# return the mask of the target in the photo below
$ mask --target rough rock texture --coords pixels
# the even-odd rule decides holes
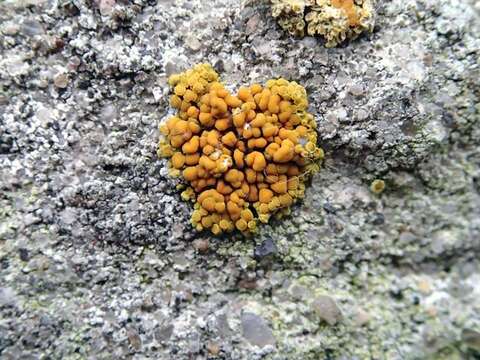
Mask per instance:
[[[380,3],[376,32],[340,48],[326,49],[313,38],[298,40],[288,37],[271,18],[267,2],[222,0],[133,0],[5,0],[0,3],[0,353],[1,359],[68,358],[248,359],[474,359],[480,352],[480,137],[479,114],[480,2],[472,0],[393,0]],[[211,62],[230,84],[260,82],[279,75],[307,85],[327,160],[321,172],[315,176],[303,204],[296,207],[289,219],[263,227],[256,238],[213,238],[192,231],[188,221],[190,209],[180,198],[162,160],[156,159],[157,126],[168,110],[166,76],[200,62]],[[385,179],[385,191],[377,196],[368,189],[373,179]],[[260,255],[268,248],[268,262]]]

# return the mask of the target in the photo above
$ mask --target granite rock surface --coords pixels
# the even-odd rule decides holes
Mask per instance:
[[[477,359],[480,355],[480,62],[480,2],[476,0],[395,0],[379,2],[375,33],[327,50],[319,39],[309,37],[299,40],[286,35],[270,16],[269,1],[210,0],[4,0],[0,2],[0,351],[1,359],[145,359]],[[180,199],[176,179],[169,178],[165,160],[157,159],[158,125],[169,112],[167,77],[200,62],[210,62],[231,88],[280,76],[306,85],[326,159],[321,171],[313,178],[303,203],[294,207],[291,217],[262,227],[258,235],[249,239],[236,235],[219,238],[194,232],[189,223],[191,206]],[[369,186],[377,178],[387,185],[381,194],[372,193]]]

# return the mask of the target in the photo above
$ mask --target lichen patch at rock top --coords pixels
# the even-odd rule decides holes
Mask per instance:
[[[306,91],[301,85],[284,79],[270,80],[263,86],[255,83],[249,87],[240,87],[236,95],[231,94],[219,81],[218,75],[209,64],[201,64],[181,74],[173,75],[168,79],[173,91],[170,101],[171,106],[179,111],[160,126],[165,137],[159,143],[159,155],[170,158],[171,175],[181,175],[189,187],[182,193],[182,199],[196,202],[191,221],[197,230],[209,229],[213,234],[238,230],[244,233],[254,232],[259,221],[266,223],[273,214],[280,217],[288,212],[290,206],[304,195],[306,181],[311,174],[319,169],[319,163],[323,157],[323,150],[317,146],[316,124],[313,115],[307,112],[308,103]]]
[[[291,34],[297,36],[303,37],[307,34],[311,36],[319,35],[325,38],[327,47],[334,47],[348,39],[353,39],[363,32],[368,31],[372,32],[374,25],[374,0],[271,0],[272,6],[272,16],[277,19],[280,26]]]

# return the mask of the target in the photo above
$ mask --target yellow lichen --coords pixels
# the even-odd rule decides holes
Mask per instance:
[[[327,47],[334,47],[348,39],[354,39],[361,33],[365,31],[373,31],[374,23],[374,4],[375,0],[271,0],[272,6],[272,16],[276,18],[280,26],[294,36],[316,35],[320,35],[325,38]]]
[[[385,183],[384,181],[380,179],[376,179],[371,183],[370,188],[371,191],[376,194],[379,194],[383,192],[385,188]]]
[[[169,83],[172,89],[170,104],[177,109],[177,114],[169,118],[160,128],[163,137],[159,145],[159,155],[170,159],[170,173],[180,173],[188,186],[182,193],[183,200],[195,202],[191,222],[198,231],[208,229],[214,234],[236,230],[244,233],[255,232],[259,221],[266,223],[274,213],[279,217],[288,213],[288,208],[297,200],[304,196],[305,182],[312,173],[318,171],[320,162],[323,158],[323,150],[317,146],[316,124],[313,116],[307,112],[308,104],[306,91],[301,85],[282,79],[269,80],[265,86],[255,84],[249,87],[241,87],[236,94],[231,94],[219,81],[218,75],[209,64],[201,64],[183,73],[170,76]]]

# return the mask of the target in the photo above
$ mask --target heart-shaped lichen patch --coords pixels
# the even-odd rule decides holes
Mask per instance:
[[[246,233],[255,231],[259,222],[267,223],[273,214],[280,217],[286,214],[293,203],[304,196],[306,179],[319,169],[319,164],[323,157],[323,150],[317,146],[316,124],[313,116],[307,112],[308,103],[305,89],[297,83],[281,79],[267,81],[266,85],[254,84],[249,87],[241,87],[234,96],[219,81],[219,76],[209,64],[201,64],[181,74],[173,75],[168,79],[173,91],[170,101],[171,106],[179,111],[161,125],[162,138],[159,145],[159,155],[170,158],[171,175],[182,176],[188,187],[182,194],[183,199],[195,202],[191,222],[197,230],[209,229],[214,234],[236,230]]]

